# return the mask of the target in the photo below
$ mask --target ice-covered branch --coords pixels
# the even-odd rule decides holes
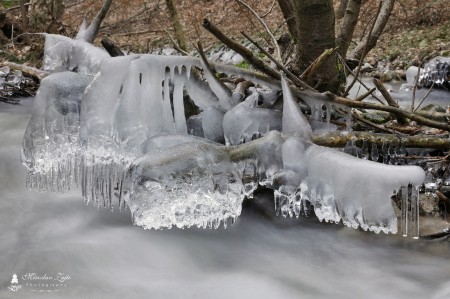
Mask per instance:
[[[101,24],[106,16],[113,1],[114,0],[105,0],[100,10],[97,14],[84,33],[83,39],[87,42],[92,43],[96,37],[99,31]]]

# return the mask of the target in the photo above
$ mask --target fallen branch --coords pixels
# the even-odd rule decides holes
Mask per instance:
[[[313,135],[312,139],[314,143],[322,146],[333,147],[345,147],[348,141],[356,139],[357,140],[366,140],[370,143],[380,146],[384,144],[396,144],[404,147],[425,148],[446,149],[450,149],[450,140],[447,138],[436,137],[431,135],[417,135],[413,136],[388,134],[379,134],[368,132],[353,132],[349,133],[335,132],[329,132],[323,134]]]
[[[109,54],[111,57],[124,56],[124,53],[109,39],[105,37],[103,39],[102,37],[101,43],[102,45]]]
[[[369,95],[373,95],[372,94],[376,89],[377,88],[373,88],[369,90],[368,91],[357,98],[356,97],[355,101],[361,101],[368,97]]]
[[[332,49],[330,48],[331,49],[326,49],[319,57],[315,59],[311,65],[300,75],[300,79],[307,81],[309,81],[311,77],[324,62],[332,55],[336,52],[337,48]]]
[[[373,78],[373,82],[376,87],[381,93],[387,102],[389,106],[399,108],[399,106],[395,100],[394,100],[381,81],[375,78],[374,80]],[[407,123],[406,119],[403,117],[397,114],[393,115],[395,116],[399,124],[403,125]]]
[[[256,42],[251,39],[248,35],[241,31],[241,34],[245,37],[252,43],[264,54],[272,61],[287,75],[289,79],[291,79],[294,84],[301,88],[310,89],[314,91],[317,91],[311,87],[300,79],[298,78],[287,69],[269,53]]]
[[[413,120],[422,125],[431,127],[436,128],[450,132],[450,125],[432,120],[426,118],[417,114],[411,113],[399,108],[371,103],[353,101],[348,99],[339,97],[329,92],[321,94],[324,95],[323,100],[327,99],[332,102],[354,108],[368,109],[385,111],[391,113]],[[300,91],[300,93],[304,93],[306,91]]]
[[[344,60],[339,54],[338,57],[341,62],[345,67],[350,74],[354,77],[356,77],[355,74],[350,68]],[[365,89],[369,91],[370,89],[363,81],[358,78],[357,79],[357,80]],[[384,104],[377,96],[373,94],[372,96],[381,104]]]
[[[280,74],[268,65],[262,60],[256,56],[249,50],[243,46],[233,40],[229,38],[224,34],[214,25],[207,19],[204,19],[203,23],[203,27],[207,30],[227,46],[238,53],[247,61],[251,64],[257,69],[261,71],[271,77],[279,80],[281,79]]]
[[[37,80],[38,81],[40,81],[49,75],[50,75],[50,73],[30,66],[18,64],[11,62],[4,62],[2,64],[11,68],[12,69],[21,71],[25,76],[31,77]]]
[[[276,39],[265,22],[264,21],[250,6],[241,0],[234,0],[236,1],[245,7],[254,15],[264,28],[265,30],[268,34],[271,37],[274,48],[276,49],[277,59],[281,60],[281,52]]]

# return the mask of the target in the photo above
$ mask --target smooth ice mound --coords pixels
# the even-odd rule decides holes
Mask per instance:
[[[244,198],[251,198],[259,185],[274,189],[275,211],[285,217],[315,214],[320,221],[334,222],[377,232],[397,232],[396,220],[390,199],[392,191],[412,184],[416,186],[422,183],[425,173],[418,167],[385,165],[359,159],[338,151],[314,145],[311,141],[312,132],[310,121],[325,131],[330,129],[331,104],[304,93],[301,99],[311,107],[312,115],[309,119],[303,115],[284,77],[281,83],[268,82],[275,99],[267,103],[257,91],[247,96],[226,90],[210,70],[203,69],[205,64],[194,57],[140,55],[106,58],[103,52],[82,40],[73,40],[58,36],[47,35],[45,61],[46,69],[56,72],[43,81],[35,101],[34,111],[24,137],[22,158],[29,171],[27,183],[29,189],[52,191],[65,191],[74,183],[80,187],[84,199],[97,207],[113,207],[117,200],[119,207],[129,207],[135,224],[148,229],[194,226],[216,228],[239,216]],[[188,97],[199,109],[199,114],[186,119],[184,107]],[[190,72],[193,67],[204,71],[207,83]],[[283,93],[283,108],[274,102],[281,86]],[[244,71],[239,72],[242,77],[261,83],[258,78],[252,78]],[[216,69],[229,72],[227,68],[215,64]],[[58,72],[71,69],[77,72]]]

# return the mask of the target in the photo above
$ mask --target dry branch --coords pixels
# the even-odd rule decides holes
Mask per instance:
[[[270,76],[276,79],[280,80],[280,74],[256,56],[249,50],[243,46],[233,40],[229,38],[224,34],[213,24],[208,20],[204,19],[203,23],[203,27],[207,30],[227,46],[238,53],[247,61],[251,64],[257,69]]]
[[[29,77],[31,77],[39,81],[40,81],[50,74],[50,73],[30,66],[18,64],[11,62],[4,62],[3,65],[10,67],[10,68],[15,70],[19,70],[25,75]]]
[[[109,39],[105,37],[105,38],[102,39],[101,42],[102,45],[109,54],[111,57],[124,56],[124,53]]]
[[[375,78],[374,80],[373,78],[373,82],[376,87],[381,93],[386,100],[389,106],[399,108],[399,106],[395,100],[394,100],[381,81]],[[407,123],[406,119],[403,117],[397,114],[395,114],[395,116],[397,119],[398,123],[403,125]]]

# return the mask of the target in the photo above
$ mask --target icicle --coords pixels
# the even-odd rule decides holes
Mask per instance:
[[[369,153],[368,142],[367,140],[363,140],[363,144],[361,150],[361,158],[365,160],[368,160],[369,158]]]
[[[348,108],[348,112],[345,118],[346,126],[346,131],[351,132],[352,130],[352,109],[350,108]]]
[[[188,64],[186,66],[186,72],[187,80],[190,80],[191,72],[191,66],[192,65]]]
[[[411,191],[411,234],[414,239],[418,239],[419,237],[419,190],[419,186],[412,186]]]
[[[408,208],[409,210],[408,201],[408,197],[409,199],[408,192],[408,187],[406,186],[402,186],[404,187],[401,187],[401,214],[401,230],[402,236],[406,237],[408,234]]]
[[[170,74],[170,79],[173,83],[175,72],[175,68],[177,67],[172,67],[168,66],[170,70],[169,72]]]
[[[187,128],[184,108],[183,91],[183,82],[179,76],[175,79],[174,86],[173,102],[174,110],[174,117],[175,121],[176,131],[179,134],[187,134]]]
[[[163,110],[163,116],[164,128],[167,134],[168,133],[174,133],[175,131],[175,123],[170,100],[170,82],[169,73],[165,71],[165,78],[163,82],[164,85],[163,90],[163,104],[162,102]]]
[[[330,130],[331,113],[331,104],[327,103],[325,104],[326,106],[326,118],[327,130]]]

